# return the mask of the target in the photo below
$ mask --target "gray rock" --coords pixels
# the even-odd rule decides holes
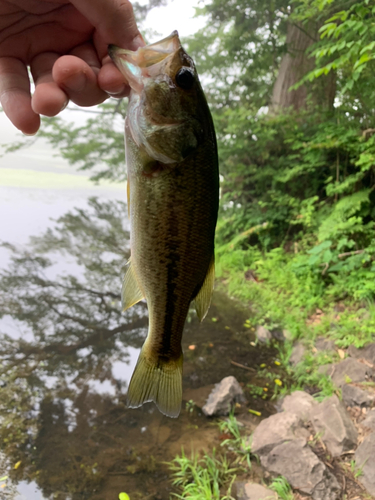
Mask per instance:
[[[370,411],[366,417],[361,423],[361,425],[370,429],[375,430],[375,409],[374,409]]]
[[[303,391],[295,391],[290,395],[286,396],[282,402],[281,409],[297,415],[304,421],[308,420],[310,411],[313,406],[317,404],[316,400],[312,396],[307,393]]]
[[[308,431],[303,427],[301,418],[297,414],[286,412],[282,412],[271,416],[261,422],[254,431],[252,439],[252,452],[261,456],[270,452],[275,446],[292,439],[299,437],[307,439],[309,435]]]
[[[285,329],[283,329],[282,332],[284,339],[289,340],[287,341],[291,341],[293,339],[293,335],[292,334],[289,330]]]
[[[374,365],[375,365],[375,343],[371,343],[364,347],[359,349],[354,347],[355,346],[350,346],[348,350],[349,355],[353,357],[358,359],[360,358],[364,359]]]
[[[319,351],[335,351],[336,349],[335,343],[333,340],[327,339],[323,337],[318,337],[315,342],[315,348]]]
[[[231,376],[227,376],[220,383],[216,384],[209,396],[206,403],[202,408],[203,413],[207,416],[222,415],[228,415],[233,404],[246,402],[246,400],[242,389],[235,377]]]
[[[365,381],[368,376],[371,375],[371,369],[364,364],[354,359],[349,357],[340,362],[334,366],[334,372],[333,370],[332,380],[337,387],[342,387],[345,383],[356,382],[360,382]]]
[[[259,484],[247,482],[247,483],[239,481],[233,484],[236,489],[237,494],[236,496],[237,500],[277,500],[278,496],[275,492]]]
[[[339,498],[341,490],[339,485],[336,479],[322,462],[317,457],[303,439],[296,439],[279,445],[272,450],[268,456],[261,458],[262,465],[271,473],[281,475],[285,477],[294,489],[312,496],[313,500],[335,500]]]
[[[374,432],[367,436],[355,452],[355,457],[356,467],[362,469],[362,473],[357,479],[366,489],[371,495],[375,495],[375,434]]]
[[[270,331],[266,328],[264,326],[258,325],[255,333],[257,338],[259,342],[264,343],[265,343],[271,340],[272,339],[272,335]]]
[[[360,357],[358,353],[359,353],[359,349],[352,345],[350,345],[347,350],[347,352],[349,356],[354,358],[358,358]]]
[[[343,453],[352,449],[356,446],[358,433],[351,420],[344,406],[339,400],[336,395],[334,395],[311,409],[311,419],[315,432],[321,434],[321,438],[329,451],[334,457],[339,456]]]
[[[301,362],[305,354],[306,350],[304,346],[301,342],[297,341],[294,346],[291,355],[289,359],[289,363],[293,366],[297,365],[300,361]]]
[[[342,385],[342,395],[343,401],[346,406],[353,406],[368,407],[372,404],[374,400],[374,396],[372,396],[367,392],[358,387],[346,384]]]
[[[335,366],[333,363],[329,363],[324,365],[319,366],[317,370],[319,374],[323,375],[327,375],[331,378],[334,372]]]

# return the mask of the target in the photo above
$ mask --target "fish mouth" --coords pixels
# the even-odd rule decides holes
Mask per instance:
[[[114,45],[108,45],[108,52],[115,65],[126,78],[131,88],[139,94],[142,90],[144,86],[143,77],[151,77],[158,74],[161,66],[164,61],[182,47],[181,45],[177,31],[173,31],[169,36],[158,42],[139,48],[135,51],[120,48]]]

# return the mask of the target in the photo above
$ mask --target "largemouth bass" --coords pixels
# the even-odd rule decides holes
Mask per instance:
[[[178,417],[182,399],[182,373],[183,357],[181,343],[184,325],[190,304],[193,300],[199,319],[203,320],[209,308],[214,282],[214,235],[217,218],[219,194],[219,178],[216,140],[212,118],[192,58],[185,52],[175,31],[169,37],[133,52],[113,46],[109,47],[110,56],[131,86],[125,129],[126,160],[128,176],[128,205],[131,227],[131,250],[130,265],[123,281],[122,302],[124,311],[145,297],[149,313],[149,330],[128,388],[127,406],[134,408],[152,400],[161,412],[170,417]]]

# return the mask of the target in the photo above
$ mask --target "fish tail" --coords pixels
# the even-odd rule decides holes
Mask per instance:
[[[147,349],[145,345],[141,351],[129,385],[127,396],[127,406],[130,408],[142,407],[143,403],[153,401],[161,412],[168,417],[178,417],[181,409],[182,393],[182,375],[183,357],[182,352],[178,359],[168,360],[164,360],[153,357],[147,355]]]

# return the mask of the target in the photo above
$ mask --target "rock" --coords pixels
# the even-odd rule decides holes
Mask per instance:
[[[342,395],[343,401],[346,406],[352,406],[369,407],[373,402],[375,398],[369,394],[369,393],[358,387],[347,384],[342,385]]]
[[[358,353],[359,351],[359,349],[352,345],[350,345],[347,350],[349,356],[354,358],[358,358],[360,357]]]
[[[350,346],[348,350],[349,355],[355,358],[360,359],[360,358],[364,359],[369,362],[373,365],[375,366],[375,343],[371,343],[364,347],[359,349],[354,347],[355,346]]]
[[[186,404],[186,402],[193,401],[195,405],[199,408],[201,408],[205,405],[210,394],[215,387],[214,383],[209,385],[191,389],[190,388],[183,391],[183,400]]]
[[[286,340],[283,334],[283,331],[279,329],[273,329],[271,332],[272,338],[280,342],[282,342]]]
[[[356,382],[361,382],[365,380],[371,373],[371,369],[367,366],[354,359],[349,357],[340,362],[334,366],[334,372],[333,370],[332,380],[336,386],[341,388],[345,383]]]
[[[334,370],[335,366],[333,363],[329,363],[324,365],[319,366],[317,370],[319,374],[323,375],[327,375],[330,377],[332,377]]]
[[[341,489],[336,479],[322,462],[318,458],[303,439],[294,439],[294,440],[278,445],[270,452],[268,456],[261,458],[262,465],[269,471],[275,474],[284,476],[294,489],[312,496],[313,500],[335,500],[340,497]]]
[[[291,355],[289,359],[289,363],[294,366],[301,362],[305,354],[306,350],[304,346],[301,342],[297,341],[293,347]]]
[[[356,464],[357,470],[362,468],[362,473],[357,479],[366,489],[371,495],[375,495],[375,433],[373,432],[365,438],[361,444],[356,451],[354,456]]]
[[[277,500],[278,496],[275,492],[259,484],[253,483],[247,483],[239,481],[233,484],[235,485],[237,494],[236,495],[237,500]]]
[[[308,420],[310,411],[313,406],[317,404],[316,400],[312,396],[307,393],[303,391],[295,391],[290,395],[286,396],[282,402],[281,409],[297,415],[304,421]]]
[[[257,338],[259,342],[264,343],[265,343],[271,340],[272,339],[272,335],[270,331],[266,328],[264,326],[258,325],[255,333]]]
[[[301,419],[297,414],[286,412],[282,412],[271,416],[261,422],[254,431],[252,439],[252,452],[261,456],[270,452],[275,446],[292,439],[299,437],[307,439],[309,435],[308,431],[303,428]]]
[[[333,340],[327,339],[323,337],[318,337],[315,342],[315,348],[319,351],[335,351],[336,349],[335,343]]]
[[[358,433],[351,420],[344,406],[339,400],[335,394],[312,408],[311,413],[311,419],[315,432],[321,434],[321,438],[329,451],[334,457],[339,456],[343,453],[352,449],[356,446]]]
[[[366,417],[361,423],[361,425],[370,429],[375,430],[375,409],[374,409],[370,411]]]
[[[284,339],[290,341],[293,339],[293,335],[292,334],[289,330],[285,329],[283,329],[282,332]]]
[[[222,415],[228,415],[233,404],[246,402],[246,400],[242,389],[235,377],[231,376],[227,376],[220,383],[216,384],[214,388],[210,394],[206,403],[202,408],[203,413],[207,416]]]

